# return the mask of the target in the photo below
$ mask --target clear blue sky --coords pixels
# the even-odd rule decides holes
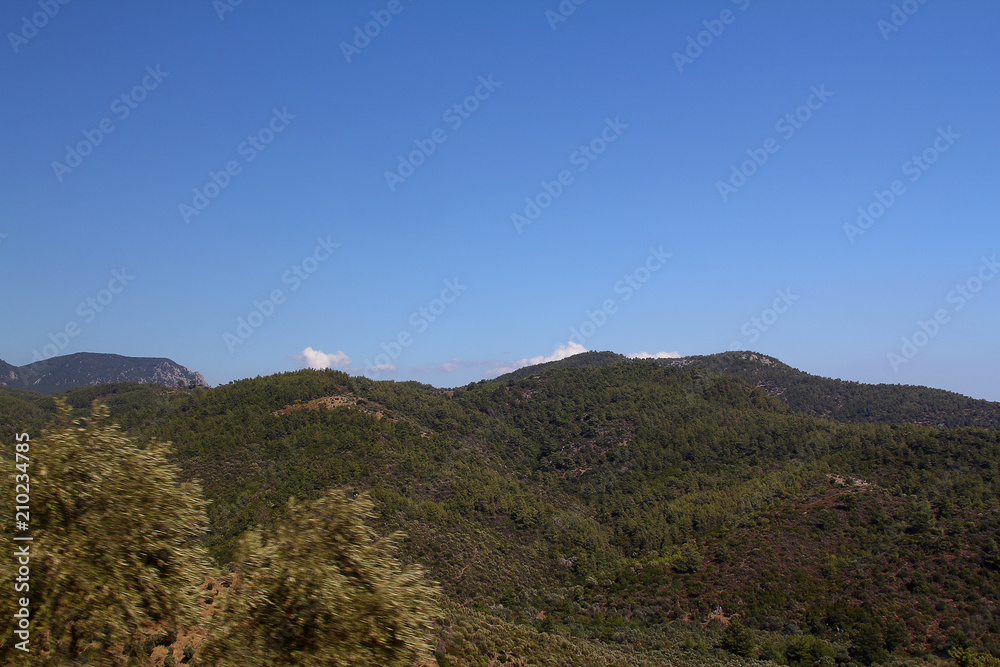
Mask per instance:
[[[167,357],[203,373],[211,384],[323,363],[376,377],[454,386],[581,347],[625,353],[705,354],[737,348],[761,351],[811,373],[862,381],[929,385],[1000,401],[1000,280],[991,261],[1000,251],[997,157],[1000,153],[1000,7],[996,3],[927,1],[893,2],[585,2],[563,17],[558,2],[288,2],[209,0],[145,3],[11,0],[0,6],[0,194],[0,358],[19,366],[39,355],[88,351]],[[857,225],[859,207],[880,215]]]

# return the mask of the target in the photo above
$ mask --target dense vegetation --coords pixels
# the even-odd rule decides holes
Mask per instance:
[[[1000,432],[971,426],[944,428],[914,425],[909,403],[893,404],[889,388],[877,423],[843,423],[814,417],[731,374],[604,354],[505,377],[448,391],[414,383],[375,382],[332,371],[303,371],[232,383],[213,389],[166,390],[136,384],[72,390],[64,398],[84,415],[98,398],[136,442],[172,441],[182,480],[202,483],[211,528],[203,543],[219,564],[239,563],[248,529],[279,530],[289,499],[317,500],[333,486],[366,493],[373,503],[368,522],[379,534],[399,533],[400,566],[422,565],[444,592],[433,638],[438,665],[564,664],[621,665],[721,664],[760,659],[785,664],[870,664],[887,660],[979,660],[984,653],[1000,654],[1000,548],[997,544]],[[42,420],[48,408],[38,398],[2,395],[16,418]],[[935,393],[919,409],[949,417],[950,403],[934,404]],[[5,410],[0,428],[15,429]]]
[[[952,392],[920,386],[880,384],[874,385],[810,375],[770,357],[750,352],[730,352],[718,354],[665,360],[660,363],[685,367],[699,367],[707,370],[734,375],[778,398],[796,410],[815,416],[856,423],[912,423],[920,425],[953,427],[970,426],[995,429],[1000,428],[1000,403],[974,399]]]

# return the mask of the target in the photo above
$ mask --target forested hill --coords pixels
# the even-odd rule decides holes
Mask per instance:
[[[132,439],[172,441],[185,479],[202,479],[212,527],[206,543],[221,564],[229,561],[240,533],[277,522],[287,498],[315,499],[332,486],[371,494],[380,534],[402,531],[402,559],[425,566],[442,587],[446,600],[435,638],[438,665],[693,665],[738,663],[745,656],[789,664],[864,664],[946,657],[950,649],[1000,652],[1000,503],[1000,431],[986,429],[843,423],[805,415],[732,374],[658,362],[601,358],[596,366],[574,358],[574,367],[537,367],[527,373],[445,391],[416,383],[377,382],[332,371],[302,371],[236,382],[215,388],[172,389],[128,385],[75,389],[63,395],[83,415],[92,399],[101,398]],[[44,419],[48,405],[28,394],[7,395],[5,404],[30,420]]]
[[[987,428],[1000,428],[1000,403],[970,398],[953,392],[921,386],[886,384],[867,384],[815,376],[793,368],[772,357],[751,352],[728,352],[719,354],[664,360],[660,363],[688,367],[699,367],[736,376],[782,400],[795,410],[844,422],[871,423],[910,423],[932,426],[941,424],[947,427],[972,426]]]
[[[855,423],[909,423],[928,426],[1000,428],[1000,403],[970,398],[953,392],[920,386],[887,384],[866,384],[816,376],[794,368],[772,357],[752,352],[743,351],[658,360],[662,365],[724,373],[737,377],[781,400],[794,410],[814,416]],[[624,362],[627,357],[611,352],[587,352],[554,362],[523,368],[497,379],[506,380],[531,377],[551,368],[571,368]]]
[[[524,367],[498,377],[494,381],[507,382],[537,376],[546,371],[556,369],[578,368],[600,366],[610,364],[618,364],[627,361],[627,356],[609,351],[595,352],[597,351],[577,354],[560,360]]]

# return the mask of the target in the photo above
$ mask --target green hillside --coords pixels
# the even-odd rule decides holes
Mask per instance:
[[[751,352],[728,352],[719,354],[664,360],[660,363],[683,367],[697,367],[733,375],[781,400],[794,409],[815,416],[856,423],[911,423],[930,426],[943,425],[947,427],[969,426],[1000,429],[1000,403],[971,398],[952,392],[920,386],[879,384],[874,385],[810,375],[770,357]]]
[[[231,383],[214,389],[165,390],[132,384],[72,390],[65,396],[83,415],[90,401],[99,397],[133,438],[171,440],[184,477],[203,483],[211,526],[206,545],[221,564],[231,560],[239,536],[250,527],[273,525],[289,498],[314,499],[333,486],[370,493],[378,533],[402,531],[401,558],[424,566],[446,596],[436,632],[437,662],[442,665],[538,664],[603,665],[739,664],[739,626],[750,629],[752,656],[785,664],[869,663],[890,656],[909,662],[944,659],[956,646],[1000,654],[1000,549],[997,545],[1000,431],[970,427],[942,428],[906,424],[844,423],[819,419],[736,377],[736,372],[604,356],[585,358],[447,391],[415,383],[375,382],[333,371],[303,371]],[[7,393],[4,400],[38,419],[31,398]],[[921,409],[946,413],[951,405],[933,393]],[[882,415],[908,415],[908,406],[885,404]]]

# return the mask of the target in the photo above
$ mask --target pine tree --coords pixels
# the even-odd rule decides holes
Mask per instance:
[[[849,650],[850,656],[865,665],[870,665],[884,660],[889,656],[884,648],[884,638],[880,627],[875,622],[867,622],[856,625],[851,631],[850,636],[852,645]]]
[[[756,642],[752,631],[748,628],[744,626],[738,617],[734,617],[729,622],[723,634],[721,646],[726,650],[736,655],[743,657],[750,657],[754,655],[756,648]]]

